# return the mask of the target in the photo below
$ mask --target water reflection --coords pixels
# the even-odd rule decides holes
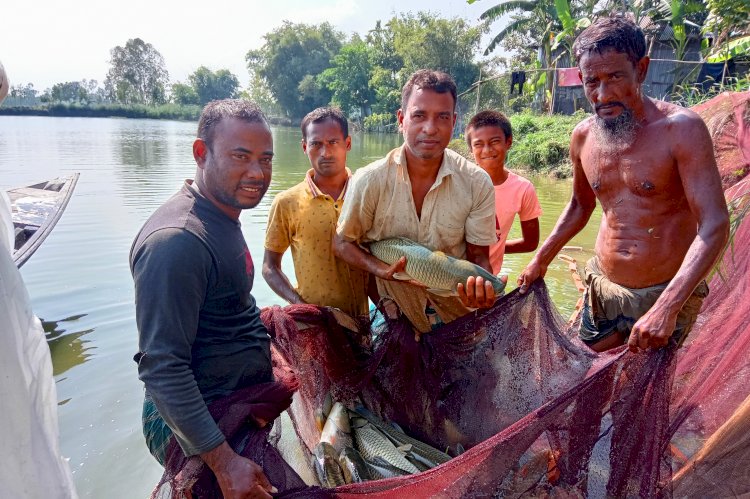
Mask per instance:
[[[48,321],[40,318],[50,350],[53,364],[53,376],[59,376],[74,367],[87,361],[91,355],[88,351],[95,347],[88,345],[89,341],[84,338],[84,336],[94,331],[94,328],[71,332],[66,334],[67,330],[63,326],[64,323],[74,323],[88,314],[79,314],[55,321]]]
[[[161,204],[177,187],[173,179],[193,177],[195,166],[192,156],[192,142],[195,136],[195,125],[190,123],[156,123],[146,120],[139,120],[134,123],[123,122],[111,136],[114,142],[113,151],[115,168],[114,173],[120,184],[124,205],[143,208]]]

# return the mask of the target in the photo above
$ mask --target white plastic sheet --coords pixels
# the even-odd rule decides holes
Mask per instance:
[[[73,499],[77,497],[68,463],[61,455],[58,441],[57,399],[49,350],[40,321],[32,312],[29,297],[20,273],[12,260],[13,229],[10,204],[5,193],[0,191],[0,498],[42,499],[55,498]]]

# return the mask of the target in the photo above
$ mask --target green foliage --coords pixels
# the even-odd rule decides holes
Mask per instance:
[[[725,83],[710,86],[708,90],[704,90],[702,84],[690,83],[676,85],[674,90],[670,97],[670,101],[681,105],[685,107],[691,107],[706,101],[716,96],[723,91],[730,91],[741,92],[750,90],[750,71],[743,76],[726,78]]]
[[[479,77],[479,66],[473,59],[478,49],[483,29],[482,25],[473,27],[461,18],[445,19],[428,12],[420,12],[415,15],[411,13],[392,18],[386,26],[393,32],[393,45],[395,52],[403,61],[403,65],[399,72],[398,84],[400,88],[409,76],[418,69],[427,68],[444,71],[454,77],[459,92],[469,88]]]
[[[750,58],[750,35],[740,37],[721,45],[710,55],[706,59],[707,62],[712,63],[717,63],[726,61],[733,58],[745,57]]]
[[[33,106],[41,104],[40,103],[39,93],[31,82],[26,84],[11,85],[8,96],[4,102],[5,107],[16,106]]]
[[[363,117],[368,115],[376,95],[370,84],[370,76],[373,70],[371,48],[356,35],[349,43],[343,46],[338,54],[334,56],[332,62],[333,66],[325,70],[319,77],[319,81],[332,92],[331,103],[338,106],[349,116],[356,114]]]
[[[705,0],[706,5],[708,12],[708,17],[705,23],[705,31],[713,33],[716,46],[721,47],[734,39],[743,35],[750,35],[750,3],[746,0]]]
[[[279,104],[274,98],[264,80],[255,72],[251,77],[247,91],[240,92],[240,97],[250,100],[258,104],[267,116],[281,116],[283,112]]]
[[[373,132],[393,132],[397,131],[397,124],[395,115],[391,113],[376,113],[364,118],[363,125],[364,131]]]
[[[355,35],[349,42],[342,44],[343,36],[326,23],[314,26],[287,23],[264,36],[265,44],[261,49],[249,51],[246,58],[251,75],[260,77],[282,110],[289,116],[300,117],[316,107],[331,103],[340,106],[346,113],[363,118],[372,113],[394,113],[400,106],[401,89],[410,75],[418,69],[427,68],[442,70],[452,75],[456,81],[459,92],[468,88],[479,77],[479,65],[473,60],[484,28],[472,26],[462,18],[444,19],[435,14],[422,12],[396,15],[385,23],[378,21],[363,39]]]
[[[300,118],[316,107],[327,105],[331,98],[332,92],[317,81],[318,75],[331,66],[330,60],[341,50],[343,35],[327,23],[316,26],[304,24],[294,24],[287,21],[280,27],[264,35],[265,43],[261,49],[249,51],[246,56],[249,72],[256,74],[264,80],[274,98],[285,112],[295,118]]]
[[[154,106],[139,104],[126,105],[118,103],[100,104],[60,103],[52,103],[47,106],[4,108],[0,108],[0,114],[7,115],[27,115],[73,117],[114,117],[183,120],[194,121],[198,119],[202,108],[198,106],[182,106],[175,104],[165,104]]]
[[[92,103],[97,101],[97,89],[98,85],[95,80],[86,80],[69,82],[55,84],[48,92],[44,99],[50,102],[57,102],[80,103],[85,104]]]
[[[232,98],[237,96],[240,84],[236,76],[226,69],[222,69],[214,72],[202,65],[188,77],[200,104],[205,104],[213,100]]]
[[[200,101],[199,97],[192,85],[177,82],[171,85],[171,98],[174,103],[180,105],[198,105]]]
[[[513,128],[513,144],[508,154],[507,167],[538,172],[553,173],[558,176],[565,177],[571,175],[571,166],[569,160],[569,147],[571,134],[576,125],[587,116],[580,111],[572,116],[548,115],[533,115],[529,113],[517,114],[509,117]]]
[[[105,88],[111,100],[125,104],[140,104],[155,105],[164,103],[166,99],[166,87],[170,81],[162,55],[151,45],[138,38],[128,40],[124,47],[118,46],[111,50],[110,68],[105,81]]]

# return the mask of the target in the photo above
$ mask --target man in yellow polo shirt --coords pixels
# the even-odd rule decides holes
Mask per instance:
[[[352,316],[368,314],[367,291],[368,273],[350,266],[333,254],[331,244],[351,173],[346,166],[347,153],[351,148],[347,119],[339,109],[326,107],[316,109],[308,114],[301,122],[302,147],[312,166],[301,183],[277,195],[274,199],[270,210],[265,245],[263,276],[271,288],[290,304],[303,303],[335,307]],[[290,246],[297,283],[296,289],[281,269],[282,256]]]

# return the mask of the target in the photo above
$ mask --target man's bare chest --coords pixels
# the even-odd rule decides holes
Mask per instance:
[[[582,151],[581,162],[589,185],[603,204],[612,196],[620,198],[624,195],[645,198],[656,198],[667,195],[680,188],[679,176],[677,168],[669,148],[658,144],[651,144],[647,147],[636,144],[628,148],[618,149],[603,148],[595,145]]]

